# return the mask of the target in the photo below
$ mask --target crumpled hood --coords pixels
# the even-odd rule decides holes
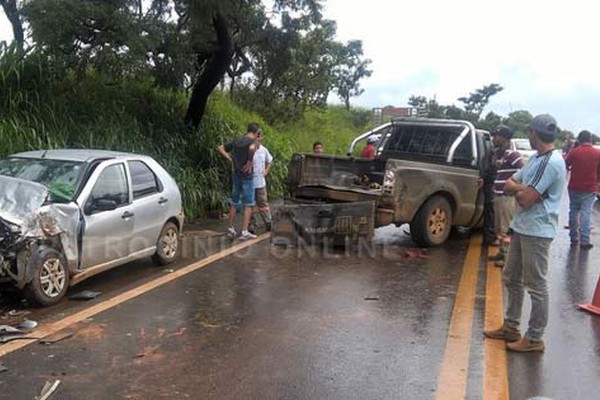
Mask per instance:
[[[27,221],[33,219],[37,211],[44,203],[48,195],[48,188],[38,183],[17,178],[0,175],[0,217],[8,221],[21,226],[25,225]]]

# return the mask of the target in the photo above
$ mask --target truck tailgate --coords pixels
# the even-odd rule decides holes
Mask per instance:
[[[374,233],[374,222],[375,204],[372,200],[362,202],[340,203],[296,204],[285,204],[274,211],[271,240],[271,244],[291,246],[322,244],[328,246],[341,246],[349,244],[358,244],[360,240],[371,241]]]

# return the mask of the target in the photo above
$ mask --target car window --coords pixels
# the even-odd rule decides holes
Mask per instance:
[[[532,150],[530,143],[528,140],[519,140],[515,141],[516,150]]]
[[[154,173],[144,162],[138,161],[129,161],[128,163],[131,176],[133,193],[133,198],[136,199],[151,194],[159,192],[160,188],[159,181]]]
[[[15,158],[0,159],[0,175],[4,175],[31,181],[45,185],[50,190],[50,196],[49,201],[54,202],[68,202],[72,200],[80,180],[81,173],[84,169],[84,165],[82,162],[46,159]]]
[[[128,204],[129,200],[129,193],[124,164],[119,164],[111,165],[104,169],[98,178],[92,190],[88,203],[98,200],[111,200],[116,202],[117,206]]]

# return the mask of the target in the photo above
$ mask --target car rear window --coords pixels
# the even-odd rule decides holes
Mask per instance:
[[[161,191],[161,186],[159,180],[151,169],[142,161],[128,161],[131,176],[133,192],[133,198],[135,199],[159,192]]]

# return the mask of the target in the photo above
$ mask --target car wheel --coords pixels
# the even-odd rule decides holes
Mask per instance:
[[[419,246],[428,247],[443,244],[447,239],[450,234],[452,225],[452,210],[447,200],[441,196],[433,196],[424,203],[415,216],[410,225],[411,229],[411,235],[413,239]]]
[[[179,230],[175,224],[171,222],[167,222],[163,228],[158,239],[155,253],[152,258],[155,263],[159,265],[165,265],[173,262],[177,259],[179,252]]]
[[[65,295],[69,287],[70,277],[67,268],[66,260],[60,252],[50,247],[40,247],[32,256],[30,262],[30,266],[33,270],[33,280],[25,286],[24,293],[27,300],[35,305],[44,306],[49,306],[58,303]]]

